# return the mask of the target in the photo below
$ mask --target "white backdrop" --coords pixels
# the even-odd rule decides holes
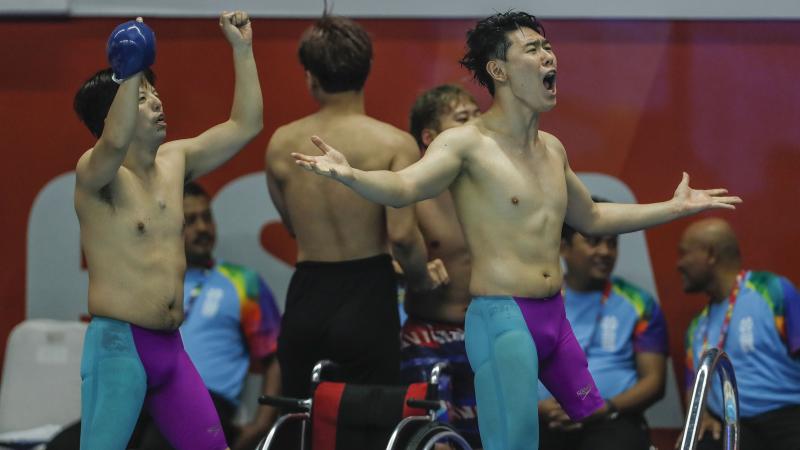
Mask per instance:
[[[800,0],[557,0],[540,0],[535,2],[518,0],[460,0],[456,1],[404,0],[329,0],[336,14],[354,17],[441,18],[483,17],[512,8],[527,11],[546,18],[621,18],[670,19],[800,19]],[[244,9],[254,16],[294,18],[318,17],[322,10],[323,0],[70,0],[0,0],[0,14],[48,14],[82,16],[158,16],[181,17],[216,16],[222,10]]]

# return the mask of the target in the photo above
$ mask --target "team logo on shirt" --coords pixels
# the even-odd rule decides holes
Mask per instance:
[[[219,310],[221,301],[224,295],[223,289],[218,288],[210,288],[205,297],[202,309],[202,314],[207,317],[212,317],[216,315]]]
[[[741,351],[747,353],[755,351],[754,324],[752,316],[748,316],[739,321],[739,342]]]
[[[604,316],[600,324],[601,342],[602,350],[613,352],[615,348],[617,331],[619,326],[619,322],[617,318],[613,316]]]

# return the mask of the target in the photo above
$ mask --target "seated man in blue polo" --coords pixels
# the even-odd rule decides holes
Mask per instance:
[[[210,198],[200,185],[190,182],[184,189],[184,235],[187,264],[184,285],[184,304],[185,318],[180,330],[185,348],[211,395],[220,417],[231,450],[251,450],[268,431],[275,418],[276,411],[272,407],[260,406],[251,422],[239,427],[233,423],[248,370],[252,367],[263,374],[262,393],[277,396],[280,391],[280,374],[275,355],[279,330],[280,316],[271,291],[255,270],[215,259],[212,254],[216,238],[216,230],[210,206]],[[139,448],[143,450],[170,449],[154,426],[147,426]]]
[[[734,368],[739,394],[740,450],[800,450],[800,296],[794,285],[785,277],[770,272],[744,270],[738,241],[730,225],[722,219],[712,218],[693,223],[685,231],[680,242],[677,268],[682,275],[684,292],[706,294],[709,303],[692,321],[686,334],[687,366],[687,395],[691,395],[695,374],[701,355],[712,346],[722,348],[729,356]],[[723,414],[721,387],[717,378],[713,376],[713,384],[708,394],[707,409],[701,421],[698,450],[722,449],[722,418]]]
[[[558,403],[540,382],[539,388],[540,450],[646,450],[650,448],[649,430],[643,415],[644,410],[663,397],[665,387],[668,346],[666,325],[659,306],[650,294],[621,278],[611,276],[618,256],[616,235],[590,237],[581,235],[565,223],[562,229],[561,255],[566,267],[564,297],[566,314],[576,337],[587,357],[589,370],[607,404],[607,413],[599,414],[582,424],[572,422]],[[595,198],[596,203],[604,200]]]

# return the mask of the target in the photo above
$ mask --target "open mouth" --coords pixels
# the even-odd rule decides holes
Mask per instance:
[[[556,71],[552,70],[545,75],[543,81],[544,86],[548,92],[555,92],[556,88]]]
[[[164,114],[160,114],[156,119],[156,124],[164,126],[166,126],[165,118]]]

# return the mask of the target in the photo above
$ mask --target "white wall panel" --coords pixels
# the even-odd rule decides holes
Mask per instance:
[[[70,0],[0,0],[0,14],[11,15],[65,15],[69,12]]]
[[[800,0],[765,0],[760,2],[744,0],[541,0],[536,2],[517,0],[461,0],[457,1],[405,0],[335,0],[334,13],[355,17],[453,18],[464,17],[482,17],[510,8],[526,10],[544,18],[635,18],[658,19],[800,19]],[[29,12],[36,15],[45,12],[57,14],[66,12],[67,5],[72,16],[148,16],[191,17],[216,16],[220,10],[244,9],[259,17],[319,17],[323,0],[68,0],[0,0],[0,14]]]

